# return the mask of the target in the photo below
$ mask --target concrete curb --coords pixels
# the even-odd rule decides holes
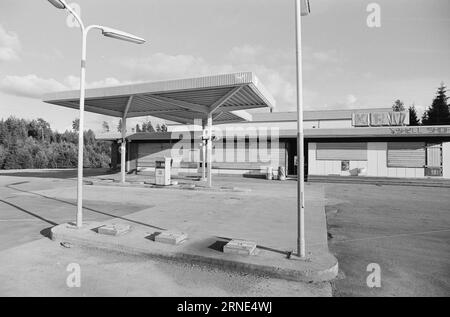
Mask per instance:
[[[310,175],[308,178],[308,182],[315,183],[332,183],[355,184],[378,185],[405,186],[428,187],[446,188],[450,188],[450,181],[446,180],[434,179],[431,180],[427,179],[410,179],[374,177],[348,176],[341,177],[327,176],[322,176]]]
[[[336,258],[329,253],[314,256],[312,260],[293,260],[283,259],[284,263],[291,261],[296,261],[294,268],[292,262],[286,267],[277,266],[273,263],[281,260],[273,261],[274,257],[266,259],[265,264],[251,263],[252,258],[244,256],[232,256],[225,254],[218,256],[203,255],[188,249],[179,248],[175,246],[157,244],[145,238],[150,233],[138,227],[133,227],[133,234],[118,237],[102,236],[94,232],[93,229],[103,224],[97,223],[88,224],[82,229],[69,229],[67,223],[51,228],[51,240],[70,243],[75,246],[93,249],[98,249],[125,254],[172,261],[180,263],[202,265],[224,270],[228,270],[289,280],[305,282],[324,282],[336,279],[338,272],[338,263]],[[218,239],[214,237],[189,239],[192,246],[205,246]],[[258,250],[263,253],[268,251]]]
[[[84,183],[85,185],[94,186],[101,186],[122,187],[127,188],[131,187],[136,188],[164,189],[179,190],[189,190],[211,192],[249,192],[253,191],[249,188],[235,187],[218,187],[208,188],[208,187],[193,185],[195,186],[190,186],[187,184],[182,184],[167,186],[160,186],[152,184],[148,184],[143,181],[139,181],[127,183],[124,184],[119,182],[89,180],[85,180]]]

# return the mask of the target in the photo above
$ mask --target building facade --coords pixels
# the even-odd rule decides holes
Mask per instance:
[[[306,111],[304,115],[305,135],[305,171],[307,175],[332,176],[416,178],[450,178],[450,126],[409,126],[409,112],[394,112],[390,109],[356,109],[352,110]],[[213,158],[212,168],[214,174],[241,174],[262,175],[266,173],[267,167],[272,167],[275,171],[282,166],[288,175],[295,175],[297,171],[297,125],[295,112],[254,113],[252,120],[247,122],[217,125],[213,132]],[[155,169],[155,161],[167,157],[173,158],[173,167],[179,172],[198,173],[203,163],[204,136],[201,126],[170,125],[167,133],[129,133],[127,137],[127,168],[129,172]],[[112,150],[112,166],[116,168],[119,161],[119,137],[106,136],[101,138],[113,141]]]

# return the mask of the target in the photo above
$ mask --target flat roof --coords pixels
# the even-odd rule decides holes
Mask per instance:
[[[310,139],[340,139],[363,138],[407,138],[427,137],[432,138],[446,138],[450,139],[450,125],[446,126],[415,126],[393,127],[373,127],[351,128],[327,129],[305,129],[305,138]],[[129,133],[126,138],[131,141],[172,140],[179,140],[181,135],[189,134],[194,135],[194,131],[175,131],[173,132]],[[280,130],[279,138],[297,138],[297,130],[293,129],[287,129],[285,130]],[[109,134],[99,135],[97,139],[102,140],[116,140],[121,138],[120,133],[111,133]],[[245,136],[245,130],[242,130],[242,135]],[[201,132],[197,132],[197,135],[201,135]]]
[[[213,110],[213,122],[218,123],[225,123],[245,121],[251,121],[252,116],[244,110],[264,107],[273,109],[276,104],[275,100],[261,83],[254,73],[250,72],[237,73],[211,76],[144,83],[86,90],[85,111],[116,117],[125,117],[129,118],[145,116],[151,116],[175,122],[186,124],[193,124],[195,119],[205,120],[209,112]],[[79,110],[79,90],[50,93],[43,97],[43,102]]]
[[[364,109],[358,108],[360,109],[344,109],[322,110],[314,110],[304,111],[304,121],[321,120],[351,120],[354,113],[381,112],[388,112],[392,111],[392,108],[374,108]],[[256,113],[252,114],[253,118],[252,122],[272,122],[297,121],[297,114],[296,110],[291,112],[283,112],[261,113]]]
[[[392,112],[392,108],[385,108],[350,109],[343,109],[321,110],[312,110],[304,111],[304,121],[325,120],[352,120],[353,114],[358,113],[363,113],[388,112]],[[270,112],[252,113],[252,122],[266,122],[270,123],[275,122],[292,122],[297,120],[297,111],[289,111],[287,112]],[[180,125],[178,124],[172,124],[175,125]]]
[[[450,138],[450,126],[394,126],[390,127],[364,127],[325,129],[318,128],[314,129],[305,129],[305,137],[310,139],[313,138],[317,139],[324,138],[330,139],[341,138],[390,138],[388,137],[396,138],[400,137],[405,138],[424,137],[428,137],[432,138],[437,137],[446,137]],[[280,137],[296,137],[298,131],[294,130],[285,130],[280,132]]]

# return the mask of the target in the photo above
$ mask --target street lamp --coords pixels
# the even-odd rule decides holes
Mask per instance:
[[[301,17],[310,14],[310,9],[309,0],[295,0],[296,14],[296,55],[297,77],[297,126],[298,130],[297,137],[297,158],[298,156],[297,173],[298,180],[297,189],[297,203],[298,221],[297,244],[297,255],[302,258],[306,257],[305,236],[305,219],[304,215],[305,203],[304,164],[304,138],[303,115],[303,85],[302,62],[302,42]]]
[[[66,4],[65,0],[48,0],[52,5],[59,9],[66,9],[78,22],[82,31],[82,49],[81,68],[80,91],[79,128],[78,135],[79,133],[78,150],[78,168],[77,191],[77,211],[76,224],[78,228],[82,228],[82,213],[83,205],[82,207],[83,171],[83,154],[84,140],[83,136],[84,126],[84,116],[85,94],[86,61],[86,48],[88,32],[92,29],[97,29],[101,30],[104,36],[112,38],[126,41],[138,44],[142,44],[146,41],[143,39],[128,33],[99,25],[93,25],[86,27],[85,26],[80,17],[75,11]]]

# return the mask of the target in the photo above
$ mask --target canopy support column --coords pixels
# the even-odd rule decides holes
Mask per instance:
[[[208,133],[207,148],[207,156],[208,164],[207,162],[208,176],[208,187],[212,187],[212,113],[208,113],[207,124]]]
[[[122,134],[121,153],[121,182],[124,183],[126,182],[126,118],[122,118]]]
[[[126,143],[127,121],[127,117],[131,104],[133,100],[133,96],[131,96],[128,101],[123,114],[121,128],[122,143],[121,144],[121,182],[124,183],[126,182],[126,151]]]
[[[207,129],[208,133],[207,146],[207,158],[208,162],[207,164],[208,186],[212,188],[212,131],[213,117],[213,113],[228,101],[235,95],[242,90],[244,86],[242,85],[233,89],[209,107],[207,119]]]
[[[206,125],[204,121],[202,124],[202,179],[200,180],[205,181],[206,181],[206,142],[207,142],[205,137],[206,135]]]

